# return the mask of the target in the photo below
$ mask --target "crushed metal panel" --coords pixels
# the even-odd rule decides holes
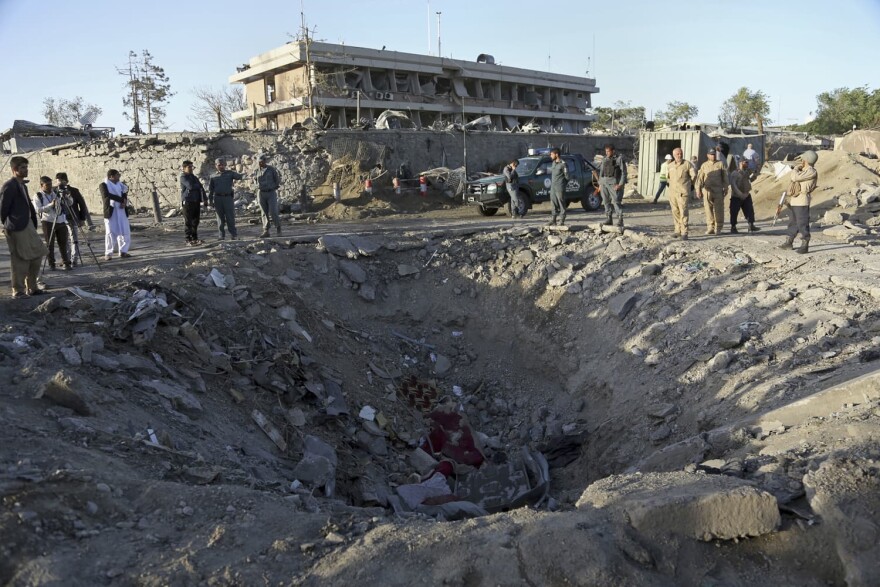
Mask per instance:
[[[485,463],[476,470],[461,478],[454,492],[457,497],[476,504],[491,513],[517,508],[526,505],[538,505],[545,497],[549,489],[549,468],[542,454],[523,448],[519,455],[514,455],[506,464],[495,464]]]

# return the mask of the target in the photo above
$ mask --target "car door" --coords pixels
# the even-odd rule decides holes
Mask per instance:
[[[528,182],[529,188],[533,196],[533,202],[541,202],[549,200],[551,180],[550,169],[551,162],[548,156],[542,159],[536,168],[534,173],[529,177]]]
[[[583,174],[579,168],[578,159],[568,156],[562,156],[567,168],[569,179],[565,188],[565,200],[580,200],[583,182]]]

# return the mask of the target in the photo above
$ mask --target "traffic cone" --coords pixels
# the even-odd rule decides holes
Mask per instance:
[[[373,191],[372,184],[372,180],[368,177],[365,181],[365,192],[370,195],[371,195]]]
[[[427,184],[427,180],[426,176],[422,175],[419,179],[419,185],[420,193],[422,197],[426,197],[428,185]]]

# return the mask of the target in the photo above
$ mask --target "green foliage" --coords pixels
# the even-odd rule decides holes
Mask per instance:
[[[93,121],[102,113],[102,109],[95,105],[85,103],[82,97],[78,96],[72,100],[49,98],[45,98],[43,102],[43,115],[47,123],[56,126],[61,126],[78,127],[82,118],[90,115]]]
[[[698,107],[689,104],[689,103],[677,101],[667,102],[665,110],[658,111],[656,114],[656,120],[662,125],[678,124],[693,120],[697,117],[699,111]]]
[[[819,134],[840,134],[853,129],[854,124],[857,128],[870,128],[880,125],[880,89],[871,90],[866,86],[851,88],[838,88],[829,92],[823,92],[817,96],[817,112],[814,120],[800,128],[808,132]]]
[[[610,128],[614,130],[642,128],[645,122],[645,108],[642,106],[631,106],[631,102],[616,101],[613,107],[597,107],[593,109],[598,119],[593,123],[593,128]]]
[[[140,56],[133,51],[129,51],[129,62],[127,68],[117,69],[118,73],[128,78],[126,83],[127,94],[123,99],[123,105],[132,110],[124,112],[124,116],[134,121],[133,133],[138,134],[143,133],[140,122],[146,117],[147,132],[151,133],[154,125],[160,128],[164,128],[165,111],[164,104],[174,95],[171,91],[170,81],[164,69],[153,63],[153,57],[147,50],[143,50]]]
[[[722,104],[719,116],[719,123],[728,128],[737,128],[756,123],[760,117],[765,124],[770,122],[768,116],[770,112],[770,107],[767,96],[760,90],[753,92],[746,87],[741,87],[737,92]]]

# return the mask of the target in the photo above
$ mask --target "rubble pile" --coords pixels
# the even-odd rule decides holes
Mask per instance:
[[[876,526],[876,510],[853,506],[851,496],[876,489],[880,388],[870,371],[880,356],[880,317],[872,241],[866,240],[862,256],[843,254],[821,267],[774,249],[760,236],[725,245],[673,241],[643,229],[620,233],[511,224],[509,228],[421,231],[396,235],[328,234],[312,239],[223,242],[186,262],[140,267],[136,275],[108,273],[92,286],[61,291],[8,318],[0,335],[0,376],[10,383],[0,393],[0,443],[18,448],[0,453],[0,580],[21,585],[47,576],[76,577],[82,583],[252,583],[263,579],[319,583],[552,583],[562,576],[581,583],[655,584],[717,582],[732,572],[802,585],[872,577],[873,552],[852,539]]]

